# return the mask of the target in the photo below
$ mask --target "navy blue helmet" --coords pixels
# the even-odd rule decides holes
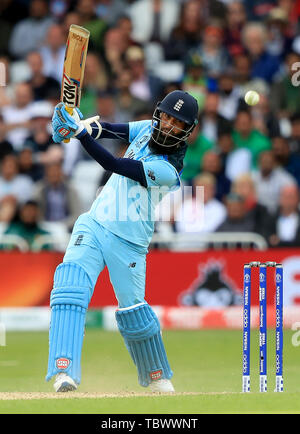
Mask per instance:
[[[195,98],[185,91],[175,90],[167,95],[162,101],[158,103],[155,109],[152,120],[152,139],[156,145],[165,147],[166,148],[177,148],[185,142],[198,122],[198,104]],[[161,113],[165,113],[185,123],[184,129],[181,129],[180,134],[171,134],[174,128],[170,124],[170,129],[167,133],[162,131],[160,121]]]

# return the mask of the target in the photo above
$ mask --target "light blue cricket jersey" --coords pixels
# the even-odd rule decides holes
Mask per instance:
[[[108,230],[122,238],[139,245],[148,246],[153,235],[155,219],[155,209],[160,200],[169,192],[180,188],[180,178],[178,173],[174,166],[167,161],[167,156],[152,154],[148,146],[148,144],[151,134],[151,119],[146,121],[129,122],[129,140],[130,144],[123,158],[129,158],[142,161],[147,182],[147,188],[143,187],[137,182],[124,176],[113,173],[93,203],[88,213],[98,222]]]

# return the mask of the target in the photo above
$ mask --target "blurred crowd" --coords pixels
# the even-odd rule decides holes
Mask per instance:
[[[193,215],[196,196],[192,195],[184,204],[184,215],[189,215],[188,223],[174,215],[168,229],[179,232],[255,232],[261,234],[270,246],[300,246],[300,210],[299,206],[300,166],[300,0],[20,0],[0,0],[0,222],[4,232],[25,237],[30,245],[36,235],[49,233],[56,227],[69,233],[78,215],[89,208],[98,188],[105,183],[109,175],[82,150],[79,142],[74,138],[68,143],[54,144],[51,135],[51,119],[54,105],[59,102],[65,47],[69,26],[75,24],[85,26],[91,33],[80,108],[85,118],[99,113],[103,121],[126,122],[151,118],[156,103],[171,90],[182,89],[191,93],[199,103],[199,123],[190,138],[182,175],[183,185],[204,187],[204,224],[199,224],[197,215]],[[101,143],[116,155],[122,155],[127,144],[100,139]],[[256,106],[248,107],[242,98],[249,89],[259,92],[260,100]]]

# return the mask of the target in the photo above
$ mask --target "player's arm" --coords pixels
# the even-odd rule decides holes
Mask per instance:
[[[105,139],[117,139],[122,140],[128,142],[129,140],[129,123],[119,123],[99,122],[99,116],[94,117],[90,118],[80,121],[81,128],[78,129],[75,133],[75,137],[77,137],[81,130],[85,128],[90,136],[97,140],[101,137]]]
[[[89,154],[93,158],[106,170],[125,176],[138,182],[145,187],[147,186],[145,175],[142,162],[126,158],[116,158],[102,146],[96,142],[95,138],[100,136],[103,137],[102,133],[104,126],[106,129],[105,138],[116,138],[116,134],[119,139],[121,134],[125,138],[129,139],[129,124],[111,124],[101,125],[98,120],[97,116],[92,118],[92,122],[88,123],[80,120],[82,116],[79,110],[75,109],[72,116],[68,114],[63,104],[61,103],[56,106],[52,120],[53,132],[53,141],[60,142],[75,135]],[[95,139],[92,135],[95,128],[98,132],[94,134]],[[65,134],[68,130],[70,134]]]
[[[85,132],[79,135],[78,138],[85,149],[89,154],[93,158],[106,170],[110,171],[129,178],[140,183],[142,186],[147,187],[147,184],[144,171],[142,161],[133,160],[128,158],[116,158],[102,146],[98,143],[85,131]]]

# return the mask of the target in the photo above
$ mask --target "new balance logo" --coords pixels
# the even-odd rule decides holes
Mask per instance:
[[[149,170],[148,170],[147,174],[149,178],[150,176],[151,180],[155,181],[155,179],[156,179],[153,171]]]
[[[185,102],[181,99],[179,99],[176,103],[173,108],[175,109],[173,110],[180,111],[181,108],[184,103]]]
[[[134,159],[135,154],[133,150],[130,150],[128,154],[126,155],[125,156],[125,157],[130,159]]]
[[[74,244],[76,246],[80,246],[82,242],[83,238],[83,235],[82,234],[78,236]]]

